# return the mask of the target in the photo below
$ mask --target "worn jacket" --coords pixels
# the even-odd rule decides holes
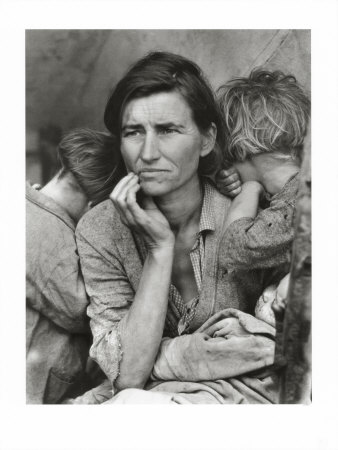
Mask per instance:
[[[244,269],[271,268],[285,265],[286,269],[290,269],[292,244],[294,239],[295,233],[293,225],[295,213],[295,206],[299,183],[299,175],[297,174],[290,178],[281,191],[271,197],[268,207],[259,211],[255,218],[250,218],[246,217],[238,219],[229,225],[224,242],[224,250],[226,254],[226,262],[229,267],[236,269]]]
[[[111,201],[107,200],[95,207],[84,216],[79,223],[76,231],[78,248],[87,291],[90,298],[88,313],[91,319],[91,327],[93,335],[93,344],[91,348],[91,356],[97,361],[113,384],[119,373],[119,360],[123,357],[119,335],[119,329],[133,301],[142,273],[142,269],[147,253],[144,243],[141,238],[122,223],[118,213]],[[190,332],[195,331],[215,313],[226,308],[233,308],[253,314],[256,302],[263,290],[271,282],[269,271],[260,269],[246,270],[232,270],[227,263],[223,242],[225,238],[225,222],[231,201],[212,188],[210,212],[214,217],[215,229],[207,232],[205,238],[205,269],[203,275],[201,292],[195,315],[190,327]]]
[[[75,239],[75,224],[66,212],[51,199],[27,185],[26,192],[26,358],[26,383],[27,403],[57,403],[74,385],[81,376],[84,370],[89,350],[89,328],[86,312],[88,302],[80,269]]]

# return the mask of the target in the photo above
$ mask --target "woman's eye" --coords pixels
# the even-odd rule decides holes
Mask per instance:
[[[161,129],[160,132],[162,134],[172,134],[176,132],[177,130],[173,128],[163,128],[165,129]]]
[[[139,130],[133,130],[129,131],[125,131],[123,134],[123,137],[131,137],[136,136],[140,133]]]

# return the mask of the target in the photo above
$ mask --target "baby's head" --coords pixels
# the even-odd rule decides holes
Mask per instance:
[[[263,153],[268,153],[282,160],[299,158],[307,128],[310,112],[310,100],[292,75],[286,75],[278,70],[273,72],[255,68],[247,78],[235,78],[219,88],[218,93],[219,103],[224,116],[227,139],[227,146],[224,153],[224,157],[228,165],[241,162]]]
[[[276,292],[275,303],[275,307],[285,308],[286,304],[287,297],[290,280],[290,273],[289,273],[282,279],[278,285]]]
[[[264,291],[257,302],[255,309],[255,317],[266,322],[273,326],[276,326],[276,314],[278,318],[283,317],[285,310],[287,302],[287,298],[289,286],[290,278],[290,272],[280,281],[278,285],[268,286]]]

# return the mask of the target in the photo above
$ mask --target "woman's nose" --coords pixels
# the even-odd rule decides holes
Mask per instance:
[[[159,158],[160,154],[158,146],[158,141],[156,137],[157,136],[152,133],[148,133],[150,134],[146,134],[142,147],[140,156],[143,161],[150,162]]]

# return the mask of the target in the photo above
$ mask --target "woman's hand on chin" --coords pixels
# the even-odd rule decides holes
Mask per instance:
[[[160,211],[151,197],[145,197],[142,201],[142,207],[137,203],[136,194],[140,188],[139,180],[138,176],[131,172],[118,183],[113,191],[110,195],[110,198],[119,212],[122,222],[131,229],[137,231],[143,237],[149,251],[155,251],[158,249],[174,249],[175,238],[173,233],[166,218]]]

